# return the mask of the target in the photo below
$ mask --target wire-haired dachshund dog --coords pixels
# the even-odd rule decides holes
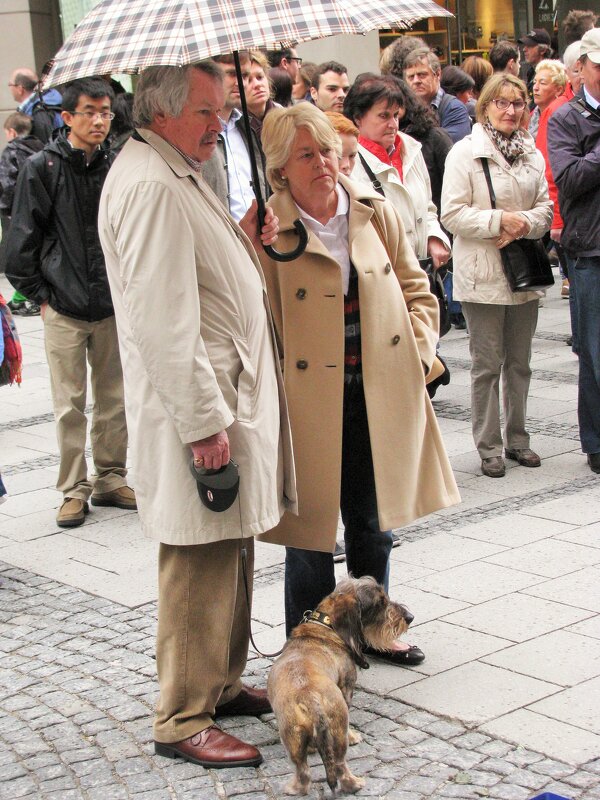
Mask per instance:
[[[281,655],[272,666],[268,681],[268,695],[277,719],[281,739],[297,771],[285,790],[287,794],[306,795],[311,784],[307,753],[318,749],[324,765],[328,784],[334,795],[338,781],[343,792],[355,792],[364,786],[365,780],[352,774],[346,762],[347,745],[360,741],[360,734],[349,729],[349,708],[357,677],[357,666],[368,667],[363,654],[363,646],[368,645],[379,650],[389,650],[396,639],[408,628],[414,618],[407,608],[390,600],[382,587],[371,577],[344,579],[319,605],[315,611],[306,612],[303,622],[294,629]]]

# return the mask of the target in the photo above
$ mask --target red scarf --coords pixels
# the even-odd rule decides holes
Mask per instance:
[[[394,146],[391,155],[380,145],[359,135],[358,143],[382,161],[382,162],[395,167],[398,173],[401,182],[403,182],[402,142],[399,134],[397,134],[394,142]]]

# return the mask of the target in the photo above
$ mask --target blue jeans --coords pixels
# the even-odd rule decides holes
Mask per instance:
[[[340,505],[343,524],[348,573],[357,578],[366,575],[371,575],[388,590],[389,579],[389,557],[393,543],[391,531],[381,531],[378,524],[377,502],[365,400],[362,382],[344,385],[343,419],[342,461]],[[285,611],[287,636],[301,620],[305,610],[314,610],[321,600],[335,589],[334,554],[286,547],[285,578]]]
[[[569,282],[569,306],[571,323],[572,341],[572,351],[578,355],[577,307],[576,300],[576,282],[575,269],[576,259],[565,255],[567,265]]]
[[[579,257],[575,262],[571,280],[575,282],[575,299],[577,315],[576,330],[579,359],[578,410],[581,446],[584,453],[600,453],[600,257]]]
[[[458,314],[462,313],[462,306],[460,302],[453,299],[453,274],[451,271],[447,271],[443,280],[444,286],[448,300],[448,308],[449,314]]]

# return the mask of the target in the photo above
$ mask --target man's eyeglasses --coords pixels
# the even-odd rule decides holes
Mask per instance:
[[[303,62],[303,58],[301,57],[295,57],[293,56],[288,59],[289,60],[293,60],[297,62],[299,67],[300,66],[301,66]]]
[[[497,108],[501,111],[506,111],[512,105],[515,112],[519,112],[524,110],[526,104],[523,100],[509,101],[502,98],[491,100]]]
[[[113,112],[109,112],[77,111],[73,111],[72,114],[77,115],[85,116],[88,120],[93,121],[98,117],[99,117],[104,121],[114,120],[115,115]]]

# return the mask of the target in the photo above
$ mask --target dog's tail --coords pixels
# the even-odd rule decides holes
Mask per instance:
[[[338,780],[338,769],[335,758],[333,738],[330,731],[329,723],[326,715],[321,709],[318,714],[315,729],[315,743],[325,768],[327,782],[331,790],[334,795]]]

